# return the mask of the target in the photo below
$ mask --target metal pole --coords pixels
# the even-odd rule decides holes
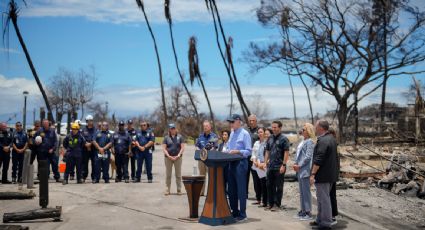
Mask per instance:
[[[23,128],[26,132],[26,119],[27,103],[27,98],[28,92],[26,91],[23,92],[24,96],[24,104],[23,119]]]
[[[28,176],[28,170],[30,163],[31,154],[29,150],[26,150],[24,154],[23,168],[22,177],[22,182],[19,184],[27,184]]]
[[[47,160],[42,160],[38,161],[40,183],[39,186],[39,203],[42,208],[47,208],[49,202],[48,189],[48,175],[49,177],[48,168],[49,166]]]

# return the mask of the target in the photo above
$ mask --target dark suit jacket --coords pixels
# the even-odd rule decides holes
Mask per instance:
[[[316,183],[332,183],[337,181],[338,173],[337,174],[338,169],[337,150],[337,144],[335,138],[330,134],[328,133],[323,136],[319,137],[313,153],[313,164],[320,166],[320,167],[316,174],[315,179]]]

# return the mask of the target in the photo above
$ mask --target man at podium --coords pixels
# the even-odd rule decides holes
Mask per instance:
[[[246,211],[246,207],[247,193],[246,189],[248,166],[248,157],[251,153],[252,147],[250,134],[246,130],[242,128],[242,121],[241,116],[237,114],[233,114],[232,116],[227,119],[230,125],[232,131],[228,143],[228,148],[227,152],[231,154],[236,154],[240,155],[244,157],[242,160],[231,162],[228,174],[229,193],[230,207],[231,208],[233,217],[238,221],[243,221],[247,219]]]

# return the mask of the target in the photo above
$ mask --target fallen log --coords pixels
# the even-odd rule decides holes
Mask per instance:
[[[34,192],[32,191],[28,191],[30,192],[0,192],[0,200],[16,200],[31,199],[35,197],[36,196]]]
[[[29,227],[28,226],[14,225],[0,225],[0,230],[29,230]]]
[[[3,218],[3,222],[5,223],[12,222],[16,222],[30,220],[44,219],[51,218],[56,221],[59,221],[61,216],[61,210],[62,210],[61,206],[57,206],[56,208],[45,208],[39,209],[20,212],[10,213],[4,213]]]

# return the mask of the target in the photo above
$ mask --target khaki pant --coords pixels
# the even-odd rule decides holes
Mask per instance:
[[[175,161],[173,161],[166,157],[164,157],[164,160],[166,168],[166,186],[167,192],[170,192],[171,180],[172,172],[172,168],[174,164],[176,181],[177,188],[177,192],[181,192],[182,180],[181,172],[182,166],[182,157],[179,158]]]
[[[204,192],[206,185],[207,178],[206,177],[208,171],[208,167],[201,161],[198,161],[199,176],[200,175],[205,176],[205,182],[203,186],[201,191],[201,195],[204,195]]]

